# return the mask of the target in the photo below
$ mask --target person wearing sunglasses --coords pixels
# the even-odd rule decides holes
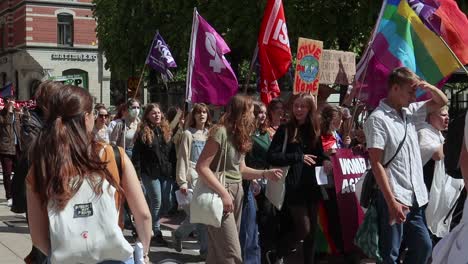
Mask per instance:
[[[104,143],[109,144],[109,136],[107,132],[107,123],[109,116],[108,112],[104,104],[97,104],[95,107],[95,125],[93,131],[95,141]]]

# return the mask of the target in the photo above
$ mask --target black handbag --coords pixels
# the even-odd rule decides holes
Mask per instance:
[[[361,194],[360,199],[360,205],[364,208],[368,208],[373,200],[374,200],[377,194],[378,188],[372,169],[372,167],[365,172],[365,177],[363,182]],[[405,119],[405,132],[404,136],[397,149],[395,153],[390,160],[386,162],[382,167],[387,168],[397,155],[400,151],[403,145],[406,138],[407,132],[407,123]]]

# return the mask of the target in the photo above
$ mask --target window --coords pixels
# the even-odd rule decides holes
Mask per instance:
[[[71,14],[63,13],[59,13],[57,17],[58,21],[57,28],[58,35],[57,36],[57,42],[59,45],[68,46],[73,46],[73,17]]]
[[[6,26],[3,24],[0,29],[0,43],[1,47],[0,50],[3,51],[7,48],[6,37]]]

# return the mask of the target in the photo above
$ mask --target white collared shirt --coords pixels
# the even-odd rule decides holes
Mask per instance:
[[[364,124],[364,131],[366,136],[367,148],[373,148],[382,149],[384,153],[382,163],[383,165],[392,158],[404,136],[405,132],[405,118],[407,121],[407,135],[404,143],[399,153],[385,170],[387,175],[389,184],[396,200],[408,206],[413,206],[415,197],[418,206],[424,206],[428,201],[428,195],[424,181],[421,157],[416,126],[425,121],[427,111],[425,101],[410,104],[408,108],[403,108],[402,114],[403,119],[397,111],[386,104],[386,99],[383,99]]]

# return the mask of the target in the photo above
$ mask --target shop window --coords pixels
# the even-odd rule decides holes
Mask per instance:
[[[58,23],[57,24],[57,42],[59,45],[66,46],[73,46],[73,32],[74,34],[73,25],[73,15],[66,13],[59,13],[57,16]]]

